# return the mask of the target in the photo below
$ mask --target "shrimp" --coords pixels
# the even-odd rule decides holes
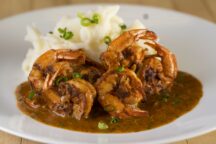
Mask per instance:
[[[28,79],[31,84],[32,88],[37,92],[40,92],[47,89],[52,86],[53,83],[56,77],[61,74],[65,76],[70,73],[71,74],[73,70],[71,65],[80,65],[85,63],[85,57],[86,59],[84,52],[81,50],[74,51],[67,49],[52,50],[54,49],[50,50],[49,50],[40,56],[35,62],[29,75]]]
[[[147,112],[138,108],[138,103],[143,99],[145,95],[142,88],[142,84],[141,82],[134,72],[128,69],[123,70],[125,71],[120,72],[116,72],[116,70],[110,70],[103,74],[100,79],[96,82],[96,89],[98,93],[98,100],[100,104],[101,104],[105,111],[107,111],[110,115],[121,118],[125,118],[133,116],[146,116]]]
[[[72,79],[64,83],[60,84],[57,90],[49,89],[44,92],[44,95],[48,105],[49,109],[57,115],[62,116],[60,117],[70,116],[78,120],[79,120],[83,117],[87,119],[93,105],[94,100],[96,96],[96,91],[92,84],[82,79],[78,78],[74,79]]]
[[[83,117],[87,118],[90,112],[96,95],[96,91],[93,84],[102,74],[102,70],[99,69],[99,64],[96,64],[88,58],[82,50],[76,50],[74,51],[66,49],[59,49],[57,50],[50,50],[46,52],[37,59],[34,64],[32,70],[29,75],[29,81],[31,84],[32,88],[38,96],[44,101],[46,106],[53,112],[57,115],[64,117],[67,116],[71,116],[79,120]],[[58,78],[65,78],[62,83]],[[78,74],[74,77],[74,73]]]
[[[177,75],[177,64],[175,55],[170,51],[166,48],[159,44],[155,43],[156,44],[148,44],[157,51],[157,54],[146,58],[144,59],[142,64],[139,66],[137,74],[143,83],[145,91],[148,95],[157,94],[163,89],[169,88],[172,86],[173,82]]]
[[[141,63],[144,58],[146,53],[146,49],[142,48],[143,47],[138,46],[137,42],[140,40],[148,40],[153,41],[157,39],[157,37],[155,33],[151,31],[144,29],[135,29],[137,30],[133,30],[127,31],[122,34],[117,38],[110,43],[106,52],[102,53],[100,58],[103,64],[108,68],[110,68],[120,66],[129,67],[129,68],[135,64],[137,64]]]
[[[156,42],[157,37],[155,33],[151,31],[144,29],[136,29],[138,30],[133,30],[125,32],[109,44],[107,51],[102,54],[100,58],[102,62],[108,69],[112,69],[114,67],[123,66],[130,69],[134,71],[141,80],[143,84],[144,89],[147,95],[157,93],[157,94],[163,89],[171,87],[174,80],[177,74],[177,65],[175,55],[170,51],[161,45]],[[145,44],[152,48],[156,53],[153,55],[148,55],[147,50],[139,46],[137,43],[140,40],[146,40]]]

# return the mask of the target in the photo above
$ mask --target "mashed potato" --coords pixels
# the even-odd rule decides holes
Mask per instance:
[[[80,17],[70,17],[66,16],[61,19],[56,25],[54,29],[52,34],[49,33],[45,35],[41,34],[41,33],[35,26],[31,26],[27,27],[27,31],[26,40],[32,43],[33,48],[29,49],[23,62],[22,67],[24,72],[28,75],[36,58],[46,51],[50,49],[58,49],[62,48],[75,49],[83,48],[86,52],[89,57],[97,61],[98,61],[101,53],[106,50],[107,46],[104,42],[104,37],[109,36],[112,40],[119,36],[122,30],[120,25],[124,24],[123,19],[117,15],[119,10],[119,6],[110,6],[106,7],[99,7],[97,10],[88,12],[83,14],[87,17],[90,17],[96,13],[100,16],[99,22],[100,23],[88,26],[83,26],[80,21]],[[67,28],[67,30],[73,32],[73,38],[66,40],[60,37],[59,28]],[[139,20],[135,20],[133,24],[127,29],[146,28]]]

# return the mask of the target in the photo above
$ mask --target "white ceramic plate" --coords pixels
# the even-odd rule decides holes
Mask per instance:
[[[70,14],[75,15],[77,11],[86,11],[95,8],[97,5],[78,5],[74,6],[62,7],[28,13],[5,19],[0,22],[0,82],[0,129],[9,133],[33,140],[47,143],[58,144],[76,144],[80,143],[85,144],[122,144],[165,143],[179,140],[199,135],[216,129],[216,81],[216,55],[216,25],[198,18],[184,14],[166,10],[148,7],[136,6],[122,5],[119,15],[123,17],[128,24],[135,19],[140,19],[148,27],[157,32],[160,37],[161,42],[172,50],[177,56],[179,68],[194,75],[201,80],[203,85],[204,95],[200,102],[195,109],[169,124],[152,130],[134,133],[122,134],[97,134],[83,133],[61,129],[45,125],[34,120],[20,113],[16,106],[15,96],[14,92],[17,85],[27,79],[21,69],[21,63],[25,55],[27,50],[31,45],[23,40],[26,32],[26,26],[34,22],[43,32],[47,32],[53,28],[57,20],[62,16],[66,14]],[[145,14],[149,14],[149,19],[142,19]]]

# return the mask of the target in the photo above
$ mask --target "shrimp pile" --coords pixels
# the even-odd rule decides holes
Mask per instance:
[[[87,119],[91,110],[94,100],[96,96],[96,91],[93,85],[103,72],[103,68],[100,68],[101,66],[87,58],[85,54],[82,50],[78,50],[74,51],[66,49],[60,49],[56,50],[50,50],[46,52],[42,55],[36,60],[30,73],[28,79],[30,84],[36,95],[28,104],[34,107],[40,106],[39,104],[45,103],[48,109],[49,109],[56,114],[63,117],[66,116],[71,116],[79,120],[83,117]]]
[[[175,55],[173,54],[167,49],[156,42],[157,36],[154,32],[144,29],[137,29],[135,30],[127,31],[111,42],[108,47],[107,51],[103,52],[100,58],[103,64],[109,71],[116,70],[115,74],[107,72],[99,79],[96,85],[96,88],[98,92],[98,99],[102,106],[106,108],[107,105],[112,105],[112,111],[104,109],[108,112],[113,116],[121,118],[139,115],[139,116],[143,116],[147,113],[145,110],[141,110],[137,107],[140,102],[147,99],[147,96],[150,96],[154,94],[159,94],[161,90],[171,88],[173,82],[176,77],[177,73],[177,65]],[[138,45],[138,40],[143,40],[145,44],[149,46],[157,52],[153,55],[148,55],[147,51],[148,50]],[[118,70],[120,70],[125,69],[124,73]]]
[[[124,32],[117,38],[108,45],[107,51],[103,52],[100,58],[101,64],[94,61],[88,58],[82,49],[76,50],[62,49],[54,50],[50,50],[41,55],[35,62],[29,75],[28,80],[35,95],[31,101],[26,98],[26,103],[33,108],[44,107],[48,109],[57,115],[62,117],[69,116],[79,120],[82,118],[88,118],[94,103],[97,100],[106,112],[108,112],[112,117],[125,118],[136,116],[147,116],[148,112],[140,108],[139,107],[139,103],[147,100],[148,97],[154,94],[159,94],[161,90],[171,88],[174,80],[177,74],[177,65],[175,55],[166,48],[156,42],[157,36],[154,32],[144,29],[137,29]],[[139,40],[144,40],[144,43],[156,51],[156,53],[151,55],[148,54],[148,50],[137,44]]]

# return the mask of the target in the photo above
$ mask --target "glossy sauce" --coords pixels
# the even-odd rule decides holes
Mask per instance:
[[[191,75],[184,72],[178,72],[178,75],[171,90],[172,91],[164,91],[159,95],[155,95],[147,98],[147,102],[140,104],[140,108],[141,107],[149,112],[149,116],[124,119],[117,123],[111,124],[111,117],[98,105],[100,104],[95,103],[92,111],[88,119],[83,119],[79,121],[69,117],[64,118],[57,116],[48,110],[41,108],[34,109],[25,104],[23,100],[23,96],[28,95],[30,88],[29,84],[26,81],[18,86],[16,92],[17,100],[17,104],[19,108],[22,112],[36,120],[46,124],[66,129],[85,132],[102,133],[121,133],[142,131],[158,127],[171,122],[187,112],[193,109],[197,105],[199,101],[202,96],[202,86],[200,82],[196,78]],[[109,127],[108,129],[102,130],[98,128],[98,122],[104,121]]]

